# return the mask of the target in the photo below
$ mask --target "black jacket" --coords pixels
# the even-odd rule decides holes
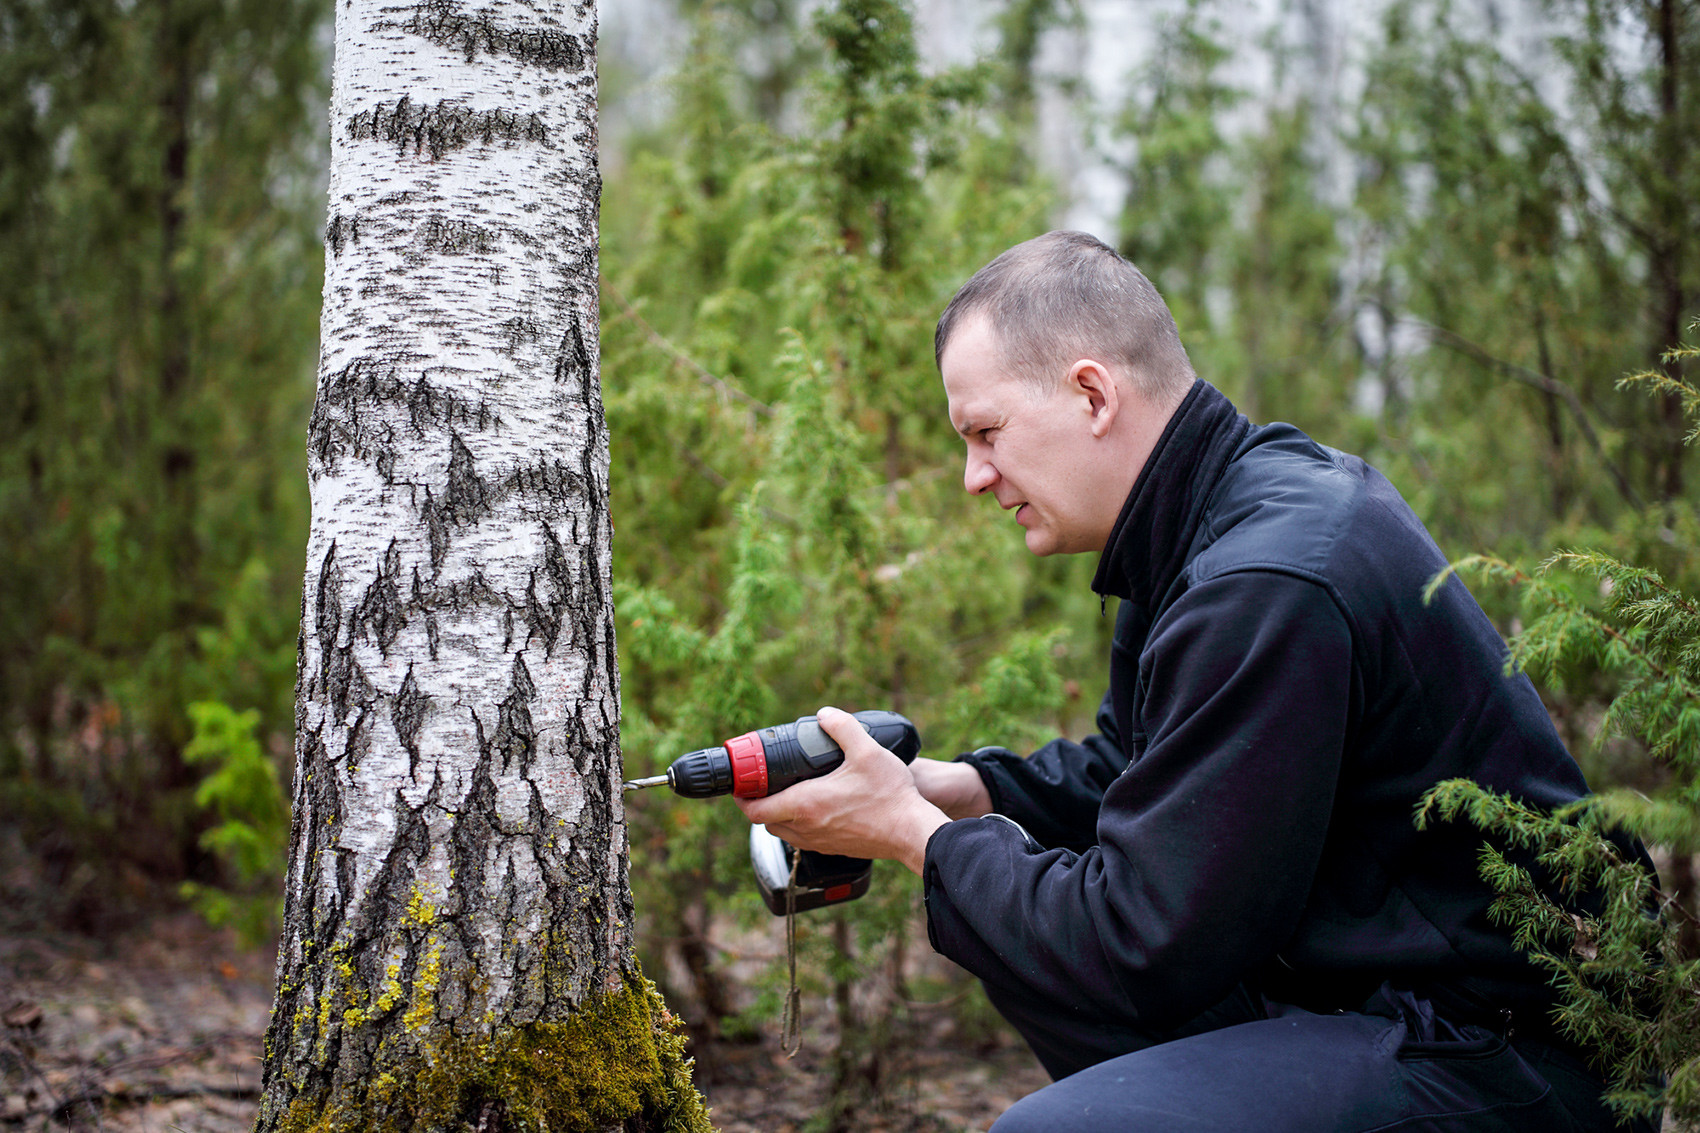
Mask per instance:
[[[970,754],[998,811],[1025,829],[994,818],[948,822],[929,841],[923,878],[933,947],[988,982],[1055,1002],[1061,1011],[1161,1028],[1189,1019],[1245,980],[1276,999],[1321,1007],[1352,1006],[1384,979],[1411,987],[1454,986],[1539,1019],[1551,1001],[1541,979],[1486,916],[1491,894],[1477,874],[1482,834],[1465,823],[1416,830],[1412,813],[1422,793],[1445,778],[1466,777],[1544,808],[1571,802],[1587,789],[1528,679],[1506,673],[1504,642],[1455,576],[1425,602],[1424,589],[1447,561],[1391,484],[1360,459],[1323,447],[1289,425],[1251,426],[1217,390],[1199,381],[1171,420],[1124,506],[1099,565],[1094,589],[1121,598],[1098,734],[1078,743],[1058,739],[1025,759],[999,748]]]

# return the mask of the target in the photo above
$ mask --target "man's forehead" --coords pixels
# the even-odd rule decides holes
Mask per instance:
[[[964,436],[1001,420],[1007,413],[1007,408],[999,394],[1008,392],[1006,381],[999,376],[981,376],[974,379],[955,382],[946,381],[947,411],[953,428]]]

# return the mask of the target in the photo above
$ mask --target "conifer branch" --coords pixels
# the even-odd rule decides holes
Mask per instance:
[[[1626,376],[1618,381],[1616,387],[1621,390],[1635,386],[1648,386],[1657,394],[1678,399],[1684,415],[1695,422],[1684,436],[1684,445],[1692,445],[1700,440],[1700,391],[1688,383],[1672,376],[1655,370],[1647,370]],[[1700,357],[1700,348],[1686,346],[1670,349],[1660,359],[1667,364],[1677,364]]]
[[[607,277],[599,274],[600,285],[613,299],[624,315],[634,321],[652,343],[675,360],[692,371],[702,383],[728,398],[742,402],[762,416],[772,416],[774,411],[772,407],[740,389],[727,380],[714,374],[680,349],[646,321]]]
[[[1570,411],[1586,441],[1611,475],[1620,495],[1635,509],[1643,508],[1643,502],[1624,472],[1605,451],[1586,409],[1573,389],[1562,381],[1524,366],[1497,357],[1483,347],[1450,330],[1405,314],[1401,319],[1418,327],[1431,341],[1468,357],[1491,370],[1562,400]]]

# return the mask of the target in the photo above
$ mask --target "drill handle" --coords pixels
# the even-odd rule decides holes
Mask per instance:
[[[921,749],[921,740],[917,730],[911,721],[899,713],[883,710],[865,710],[853,714],[879,745],[893,752],[905,763],[911,763]]]
[[[757,797],[761,794],[774,794],[800,781],[825,775],[843,763],[843,751],[819,724],[817,717],[810,714],[791,723],[761,730],[758,734],[766,771],[765,782],[758,788],[753,785],[748,794],[742,789],[734,790],[743,797]],[[897,713],[883,710],[864,710],[853,715],[875,741],[907,762],[911,762],[922,746],[918,732],[907,718]]]

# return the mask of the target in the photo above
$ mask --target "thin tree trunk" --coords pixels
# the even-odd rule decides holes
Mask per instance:
[[[162,508],[152,530],[163,547],[165,568],[170,572],[171,618],[176,626],[203,625],[205,597],[197,582],[200,560],[196,523],[199,501],[192,427],[192,334],[179,261],[184,249],[191,141],[192,84],[195,71],[190,20],[169,0],[160,4],[157,55],[163,78],[159,109],[163,126],[161,176],[157,205],[160,232],[158,318],[159,348],[157,383],[151,413],[144,412],[150,400],[143,396],[137,405],[150,420],[142,434],[152,436]],[[173,789],[188,786],[195,778],[176,743],[167,741],[133,746],[130,756],[117,761],[122,792],[142,795],[148,788]],[[182,850],[192,860],[202,852],[189,837]],[[194,635],[186,635],[193,649]]]
[[[590,1],[396,6],[376,0],[342,0],[336,8],[330,196],[319,387],[308,440],[312,509],[299,655],[294,822],[286,907],[258,1130],[707,1127],[668,1017],[635,969],[620,778],[605,428],[598,380],[595,14]]]
[[[1551,506],[1553,522],[1562,522],[1570,503],[1569,474],[1562,421],[1563,409],[1556,393],[1550,389],[1541,392],[1548,438],[1547,462],[1551,479]],[[1539,298],[1534,301],[1533,316],[1538,357],[1542,373],[1551,376],[1557,373],[1551,353],[1545,317]]]
[[[1683,126],[1680,83],[1685,78],[1681,53],[1683,11],[1679,0],[1659,0],[1656,19],[1659,50],[1659,120],[1655,128],[1658,182],[1654,189],[1654,238],[1649,267],[1655,299],[1655,336],[1651,351],[1655,367],[1663,353],[1683,341],[1684,315],[1688,313],[1687,268],[1682,259],[1689,241],[1687,204],[1682,189],[1691,182],[1682,166],[1691,161],[1694,140]],[[1656,494],[1664,501],[1678,500],[1684,493],[1687,420],[1679,397],[1667,395],[1658,399],[1657,415],[1663,436],[1656,462]]]

